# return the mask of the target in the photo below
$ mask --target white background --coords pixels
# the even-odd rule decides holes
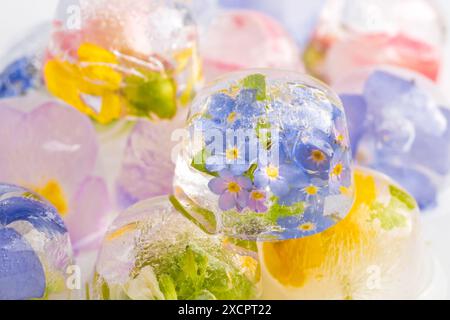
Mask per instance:
[[[54,13],[58,0],[22,0],[6,1],[2,0],[0,6],[0,57],[4,55],[7,50],[21,40],[21,37],[31,30],[37,24],[41,22],[50,21]],[[428,213],[423,215],[423,223],[425,232],[425,236],[427,243],[443,265],[450,276],[450,192],[446,202],[449,206],[445,206],[435,213]],[[442,82],[442,88],[445,94],[450,98],[450,85],[445,85],[450,83],[450,46],[447,52],[447,67]],[[445,13],[449,20],[448,24],[450,27],[450,1],[446,0],[439,0]],[[310,0],[297,0],[300,1],[312,1]]]

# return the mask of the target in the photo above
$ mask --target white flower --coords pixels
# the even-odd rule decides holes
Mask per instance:
[[[124,287],[124,289],[129,298],[133,300],[165,300],[165,296],[160,289],[159,284],[153,269],[150,265],[141,270],[140,274],[134,279],[130,280]]]

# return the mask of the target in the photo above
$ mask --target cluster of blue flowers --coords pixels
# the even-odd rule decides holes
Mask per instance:
[[[33,59],[27,57],[23,57],[15,61],[6,67],[0,75],[0,98],[6,98],[20,96],[25,94],[30,90],[36,87],[37,83],[36,82],[38,77],[37,74],[38,72],[35,67],[33,63]]]
[[[213,177],[209,184],[210,191],[219,196],[219,208],[224,211],[236,210],[243,213],[247,208],[250,212],[263,213],[269,211],[271,206],[275,204],[287,207],[302,203],[307,207],[302,219],[285,219],[279,224],[289,224],[296,220],[300,226],[297,231],[303,234],[315,233],[325,229],[334,224],[332,219],[323,215],[326,197],[338,196],[351,187],[352,179],[350,166],[351,162],[351,152],[347,142],[346,120],[343,111],[321,95],[321,90],[309,87],[295,86],[289,89],[289,99],[268,97],[260,87],[241,89],[236,97],[223,93],[217,93],[209,98],[207,110],[194,126],[202,131],[205,143],[204,150],[204,170]],[[314,215],[322,218],[309,221],[302,221]],[[302,225],[314,225],[314,228],[301,229]]]

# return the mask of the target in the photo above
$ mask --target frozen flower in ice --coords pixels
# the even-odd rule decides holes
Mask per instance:
[[[109,199],[106,185],[103,179],[93,175],[98,153],[98,147],[95,131],[90,121],[78,112],[60,104],[51,102],[37,107],[29,112],[23,112],[16,108],[11,108],[5,105],[0,106],[0,133],[3,138],[0,143],[0,181],[29,188],[53,204],[63,218],[69,230],[76,251],[87,245],[91,246],[96,244],[91,240],[100,240],[105,226],[105,216],[109,208]]]
[[[247,207],[249,199],[249,192],[252,187],[251,180],[245,177],[233,175],[230,171],[225,170],[220,173],[220,177],[214,179],[210,181],[209,186],[210,190],[215,194],[220,196],[219,202],[219,206],[221,210],[227,211],[235,208],[239,211],[241,211]]]

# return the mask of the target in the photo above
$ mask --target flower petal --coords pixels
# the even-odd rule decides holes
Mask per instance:
[[[224,170],[220,171],[219,175],[227,181],[230,181],[235,178],[231,171],[227,170]]]
[[[249,190],[253,187],[252,183],[250,179],[246,177],[238,177],[236,180],[236,181],[240,186],[242,189]]]
[[[435,207],[437,204],[437,190],[438,186],[425,174],[416,170],[402,166],[398,166],[386,164],[376,165],[375,169],[379,170],[391,177],[406,189],[417,201],[421,209],[429,209]]]
[[[268,186],[269,184],[269,179],[267,175],[261,170],[259,170],[255,172],[254,177],[255,186],[262,189]]]
[[[139,121],[134,127],[128,138],[123,158],[121,171],[117,182],[117,186],[121,199],[120,204],[124,209],[138,201],[169,194],[173,191],[173,185],[174,163],[172,160],[172,153],[175,143],[171,141],[171,135],[177,128],[182,126],[182,120],[177,118],[169,122],[165,121],[161,123],[151,123],[148,121]]]
[[[288,184],[286,180],[282,179],[276,179],[278,180],[271,181],[270,184],[271,191],[277,196],[280,197],[284,196],[288,194],[290,189]]]
[[[215,194],[218,195],[222,195],[225,191],[227,187],[225,179],[221,178],[215,178],[211,180],[208,185],[209,189]]]
[[[242,190],[244,191],[239,192],[237,196],[236,200],[238,207],[242,209],[246,208],[248,204],[249,198],[250,193],[248,191]]]
[[[38,298],[43,298],[46,287],[46,279],[43,267],[38,257],[33,249],[15,230],[8,228],[0,229],[0,300],[20,300]]]
[[[74,195],[72,202],[73,209],[66,218],[66,223],[74,249],[74,251],[96,249],[101,243],[107,228],[107,216],[111,208],[111,204],[108,193],[107,187],[103,179],[95,177],[89,177],[81,184],[78,190]]]
[[[368,108],[373,109],[374,112],[381,111],[383,107],[387,107],[401,95],[406,93],[413,89],[416,84],[412,81],[407,81],[388,72],[382,71],[374,71],[366,82],[364,90],[364,97],[367,102]]]
[[[363,97],[358,95],[341,95],[340,97],[343,103],[346,113],[348,123],[348,127],[353,154],[355,155],[357,151],[359,142],[363,135],[367,113],[367,106],[365,101]]]
[[[12,197],[0,202],[0,225],[7,226],[12,223],[18,221],[27,221],[33,225],[38,230],[50,234],[63,234],[67,232],[67,230],[62,220],[56,210],[56,209],[46,203],[29,198],[19,197]]]
[[[98,148],[95,131],[92,124],[89,120],[74,109],[55,103],[49,103],[39,107],[28,113],[20,113],[20,120],[18,117],[19,113],[8,108],[0,108],[0,132],[2,136],[0,144],[0,181],[32,188],[44,187],[50,180],[56,181],[61,185],[65,192],[70,194],[85,177],[94,169]]]
[[[222,211],[228,211],[236,207],[236,201],[235,197],[231,194],[227,192],[220,197],[219,202],[219,206]]]
[[[229,95],[223,94],[216,94],[212,96],[209,107],[209,113],[215,118],[221,119],[225,119],[232,112],[235,107],[235,102]]]
[[[309,179],[307,175],[301,168],[291,165],[284,165],[280,167],[280,176],[282,176],[290,186],[297,187],[301,187],[306,186],[310,183]]]

